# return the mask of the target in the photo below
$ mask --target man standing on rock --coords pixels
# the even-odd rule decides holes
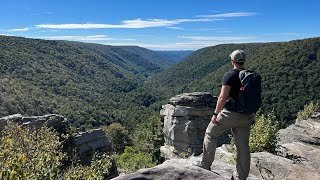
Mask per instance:
[[[228,71],[224,76],[222,80],[222,86],[220,94],[218,98],[215,110],[210,122],[206,130],[203,145],[203,154],[202,161],[198,163],[198,166],[210,170],[210,167],[214,159],[217,143],[217,138],[225,131],[231,129],[234,136],[237,150],[236,171],[233,175],[231,179],[246,179],[249,173],[250,167],[250,160],[249,137],[250,127],[254,121],[254,113],[245,113],[237,111],[236,105],[239,98],[239,94],[242,87],[242,85],[239,77],[239,73],[243,70],[245,70],[244,65],[246,58],[246,53],[242,50],[236,50],[230,54],[231,62],[233,66],[233,70]]]

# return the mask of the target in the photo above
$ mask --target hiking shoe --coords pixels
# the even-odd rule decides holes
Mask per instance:
[[[207,166],[203,165],[201,161],[196,161],[192,163],[194,164],[192,165],[194,165],[199,167],[210,171],[211,170],[210,166]]]

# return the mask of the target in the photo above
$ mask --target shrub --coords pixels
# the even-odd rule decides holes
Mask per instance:
[[[250,151],[252,152],[256,152],[265,151],[274,152],[277,141],[277,132],[279,129],[279,124],[276,120],[275,114],[273,110],[272,112],[267,115],[256,116],[256,121],[254,125],[252,127],[250,133],[250,137],[249,141]]]
[[[133,142],[134,146],[130,147],[126,147],[124,151],[118,158],[117,163],[118,167],[127,171],[134,171],[142,168],[146,168],[155,166],[155,165],[163,162],[163,158],[160,155],[160,148],[164,141],[163,137],[162,128],[162,123],[160,118],[156,116],[152,116],[148,121],[138,125],[134,131],[133,136]]]
[[[92,161],[91,165],[87,166],[83,166],[81,165],[72,167],[67,171],[64,174],[64,178],[62,179],[71,180],[78,180],[89,179],[102,180],[106,178],[111,172],[111,171],[114,167],[113,166],[113,156],[103,155],[99,157],[96,157],[96,159]]]
[[[117,160],[117,165],[118,167],[127,171],[135,171],[142,168],[147,168],[152,167],[156,165],[157,164],[152,161],[152,155],[148,153],[145,153],[139,152],[132,147],[126,147],[123,154],[122,152],[121,156],[120,154]]]
[[[2,131],[2,135],[0,139],[0,179],[57,179],[59,175],[61,163],[65,156],[61,151],[61,142],[59,142],[59,138],[56,133],[45,127],[40,128],[39,130],[33,131],[27,128],[24,128],[14,123],[8,123],[4,130]]]
[[[309,104],[305,105],[303,110],[302,110],[297,113],[297,117],[296,122],[298,122],[302,120],[304,120],[308,118],[315,112],[316,112],[320,111],[320,107],[319,103],[314,103],[312,100]]]

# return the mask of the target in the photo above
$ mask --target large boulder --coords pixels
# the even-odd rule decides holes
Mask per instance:
[[[320,176],[320,113],[316,113],[309,118],[310,119],[298,121],[297,123],[292,125],[285,129],[279,130],[279,141],[276,149],[277,155],[278,155],[291,160],[295,162],[295,164],[301,166],[299,167],[307,168],[316,173]]]
[[[150,168],[138,170],[137,172],[125,175],[120,176],[113,179],[114,180],[139,180],[137,179],[146,180],[182,180],[180,179],[189,180],[207,180],[211,179],[220,180],[225,180],[225,178],[211,171],[209,171],[193,165],[191,161],[186,159],[172,159],[166,161],[160,165]]]
[[[286,128],[279,131],[279,144],[295,142],[299,142],[320,146],[320,115],[317,115],[318,113],[314,114],[316,115],[311,116],[312,117],[306,120],[302,120]]]
[[[289,159],[265,152],[260,152],[262,153],[254,153],[250,156],[252,156],[251,161],[251,168],[250,173],[262,179],[272,180],[277,179],[295,180],[298,179],[306,179],[311,180],[320,179],[320,174],[306,167],[297,165],[294,161]]]
[[[203,107],[207,106],[211,107],[215,107],[216,103],[216,97],[213,97],[211,93],[203,92],[195,92],[191,93],[185,93],[175,96],[170,99],[169,100],[169,104],[176,106],[177,105],[183,106],[196,107],[198,106]]]
[[[320,174],[320,147],[308,145],[305,144],[300,142],[294,142],[290,143],[282,144],[278,145],[277,150],[276,150],[278,155],[284,157],[293,161],[297,165],[308,168],[319,174]]]
[[[193,164],[201,159],[201,156],[192,156],[187,159],[182,159],[176,158],[168,160],[163,163],[152,168],[141,169],[136,172],[128,174],[124,174],[120,176],[113,179],[114,180],[134,180],[138,179],[145,180],[168,180],[166,179],[175,180],[193,180],[197,179],[202,180],[209,180],[213,179],[216,180],[220,180],[230,179],[232,175],[235,170],[235,165],[223,162],[218,160],[213,162],[211,166],[211,170],[209,171],[194,165]],[[263,179],[250,173],[247,179],[250,180],[256,180]]]

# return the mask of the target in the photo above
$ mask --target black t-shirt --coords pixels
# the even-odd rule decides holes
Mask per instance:
[[[241,70],[231,70],[224,74],[222,81],[222,85],[226,85],[231,86],[230,93],[229,92],[229,97],[233,99],[235,101],[237,101],[241,85],[241,83],[239,77],[239,71]]]

